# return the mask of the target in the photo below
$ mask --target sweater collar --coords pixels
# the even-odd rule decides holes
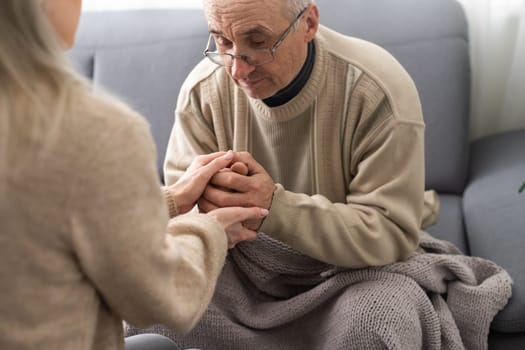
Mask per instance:
[[[315,59],[315,45],[313,41],[308,42],[307,57],[303,66],[298,74],[288,86],[279,91],[274,95],[270,97],[262,100],[266,105],[270,107],[275,107],[280,106],[288,102],[294,98],[301,90],[305,85],[312,71]]]
[[[276,121],[284,121],[292,119],[310,108],[317,98],[324,84],[328,67],[326,65],[327,55],[322,36],[316,35],[314,42],[315,48],[314,53],[313,66],[311,69],[311,73],[298,93],[288,101],[281,105],[274,107],[269,106],[260,99],[255,99],[248,97],[250,103],[254,109],[257,115],[269,120]]]

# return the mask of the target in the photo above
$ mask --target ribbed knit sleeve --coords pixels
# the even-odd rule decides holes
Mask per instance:
[[[305,254],[334,265],[355,268],[383,265],[406,258],[417,246],[423,205],[423,165],[422,156],[423,126],[402,123],[393,127],[383,126],[388,130],[380,133],[368,148],[366,157],[359,165],[359,171],[349,185],[350,190],[346,203],[334,203],[322,195],[308,195],[287,191],[280,185],[275,193],[270,214],[263,223],[261,230],[297,249]]]
[[[162,323],[177,331],[184,332],[193,327],[204,311],[211,298],[215,283],[223,264],[227,248],[226,236],[221,226],[209,216],[200,214],[191,214],[179,216],[169,221],[166,203],[159,183],[155,166],[155,148],[147,124],[139,117],[126,115],[107,114],[119,122],[105,124],[101,135],[107,135],[93,142],[83,155],[85,159],[84,166],[76,171],[76,180],[70,194],[71,241],[79,266],[115,314],[138,326]]]

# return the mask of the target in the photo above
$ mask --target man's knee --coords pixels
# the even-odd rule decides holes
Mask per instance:
[[[341,317],[335,317],[336,321],[346,320],[338,325],[331,325],[331,334],[342,342],[350,341],[350,344],[345,345],[347,349],[421,349],[424,330],[420,313],[432,311],[432,305],[425,293],[413,280],[401,278],[396,278],[391,281],[387,280],[367,281],[350,286],[341,294],[332,306],[332,313],[339,313]],[[342,348],[343,344],[338,344],[335,348]],[[337,334],[333,334],[335,329]]]

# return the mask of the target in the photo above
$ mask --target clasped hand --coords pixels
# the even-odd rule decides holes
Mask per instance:
[[[262,166],[247,152],[236,152],[231,166],[220,171],[213,176],[210,182],[207,186],[198,202],[199,209],[203,212],[211,212],[217,208],[234,207],[257,207],[264,208],[269,210],[272,201],[275,188],[275,184],[270,176]],[[258,231],[263,222],[264,218],[258,218],[247,220],[243,223],[244,227],[254,231]]]
[[[215,218],[223,227],[228,238],[228,246],[232,249],[238,242],[256,239],[256,233],[262,222],[268,213],[275,185],[270,177],[262,167],[246,152],[235,153],[229,150],[228,152],[217,152],[206,155],[197,156],[179,180],[168,188],[181,214],[190,211],[197,203],[200,211]]]

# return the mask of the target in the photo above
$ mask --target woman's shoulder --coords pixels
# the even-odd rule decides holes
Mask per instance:
[[[75,154],[80,154],[86,157],[110,157],[115,153],[123,152],[124,149],[138,153],[143,152],[145,148],[148,152],[155,147],[151,134],[149,125],[144,117],[123,102],[107,93],[100,91],[96,91],[88,87],[79,86],[72,94],[70,111],[67,113],[65,127],[62,133],[63,143]]]
[[[109,132],[132,126],[147,127],[147,123],[144,117],[123,102],[106,92],[100,90],[84,89],[79,90],[76,97],[73,108],[73,114],[79,122],[86,123],[86,127],[104,132]]]

